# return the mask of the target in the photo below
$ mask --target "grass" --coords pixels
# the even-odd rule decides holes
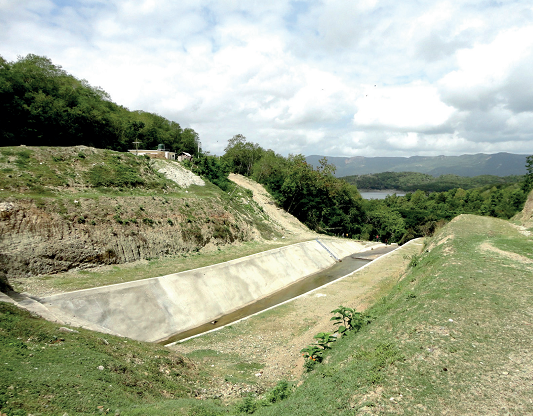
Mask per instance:
[[[428,414],[533,414],[531,374],[533,353],[530,343],[533,335],[531,308],[533,289],[531,282],[531,265],[516,262],[511,257],[483,251],[482,243],[489,243],[511,253],[519,253],[532,261],[531,240],[519,234],[507,222],[485,217],[462,216],[434,237],[433,242],[411,271],[391,292],[368,311],[374,321],[357,334],[352,334],[336,342],[324,364],[318,365],[292,397],[273,408],[260,409],[257,414],[296,415],[321,414],[350,415],[355,413],[423,415]]]
[[[156,345],[101,334],[80,329],[74,332],[63,332],[59,325],[39,319],[6,303],[0,303],[0,344],[1,352],[0,375],[0,407],[2,414],[13,415],[42,414],[94,414],[108,409],[113,415],[117,409],[123,414],[128,414],[128,410],[140,405],[148,406],[170,399],[190,397],[191,392],[199,378],[190,361],[167,349]]]
[[[55,147],[0,147],[0,170],[6,175],[0,175],[0,199],[20,203],[37,216],[45,216],[52,229],[63,228],[81,235],[87,247],[94,246],[96,255],[79,249],[61,264],[54,259],[45,268],[37,261],[34,266],[8,272],[16,276],[60,272],[78,266],[77,259],[86,255],[93,264],[130,261],[145,258],[138,264],[121,265],[118,269],[105,268],[85,274],[77,273],[14,279],[16,290],[26,290],[40,286],[49,291],[73,290],[164,275],[220,262],[283,245],[279,244],[232,254],[226,257],[217,253],[205,255],[206,261],[190,261],[189,254],[200,250],[207,244],[218,246],[251,240],[258,231],[264,238],[273,240],[281,236],[259,206],[251,198],[250,193],[240,188],[229,194],[206,180],[205,186],[193,185],[185,189],[166,179],[154,169],[153,161],[130,154],[98,149],[78,147],[57,148]],[[119,242],[132,240],[138,250],[111,261],[101,246],[116,238]],[[169,234],[171,243],[162,242],[144,249],[154,231],[163,230]],[[91,239],[104,229],[112,235],[97,242]],[[175,254],[181,250],[189,253],[185,255]],[[42,255],[36,254],[35,259],[41,259]],[[158,257],[158,261],[145,261]]]

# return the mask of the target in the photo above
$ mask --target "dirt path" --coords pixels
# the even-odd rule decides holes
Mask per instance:
[[[309,229],[296,218],[282,209],[278,208],[270,195],[262,185],[241,175],[231,173],[229,179],[238,185],[253,192],[253,200],[260,205],[275,224],[277,224],[284,233],[286,238],[314,238],[319,235]]]
[[[313,342],[313,336],[319,332],[333,332],[330,311],[341,305],[351,307],[361,311],[389,290],[404,274],[409,260],[408,255],[418,254],[423,246],[421,240],[415,240],[376,260],[365,267],[342,279],[300,297],[290,302],[224,328],[170,347],[203,361],[213,370],[209,375],[211,379],[210,388],[199,393],[200,397],[221,397],[229,399],[245,392],[254,391],[259,393],[271,387],[279,380],[298,380],[302,374],[304,361],[300,354],[300,350]]]

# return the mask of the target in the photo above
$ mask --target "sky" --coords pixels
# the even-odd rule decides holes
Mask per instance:
[[[198,132],[204,150],[221,156],[230,138],[239,133],[251,141],[285,156],[291,154],[342,156],[425,156],[504,152],[533,154],[533,2],[529,0],[401,0],[266,0],[0,0],[0,55],[11,62],[30,53],[45,56],[71,74],[105,90],[113,101],[130,109],[156,113]]]

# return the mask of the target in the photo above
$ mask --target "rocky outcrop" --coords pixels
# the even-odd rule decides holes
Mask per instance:
[[[221,200],[216,198],[175,198],[147,197],[103,197],[72,199],[63,198],[15,199],[0,202],[0,268],[8,277],[19,277],[55,273],[75,268],[86,268],[98,265],[123,263],[184,252],[197,251],[209,244],[219,245],[260,238],[251,216],[234,209],[226,210]]]

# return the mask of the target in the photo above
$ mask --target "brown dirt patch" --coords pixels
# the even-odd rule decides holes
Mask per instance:
[[[312,238],[318,237],[318,234],[312,231],[299,221],[297,218],[276,206],[275,202],[270,195],[262,185],[241,175],[235,174],[230,174],[229,179],[238,185],[253,192],[253,198],[255,202],[259,204],[274,223],[278,225],[283,233],[288,235]]]
[[[519,255],[519,254],[506,251],[500,249],[495,247],[488,242],[484,242],[479,246],[482,251],[488,251],[507,258],[514,261],[526,264],[533,264],[533,260],[530,259],[524,256]]]

